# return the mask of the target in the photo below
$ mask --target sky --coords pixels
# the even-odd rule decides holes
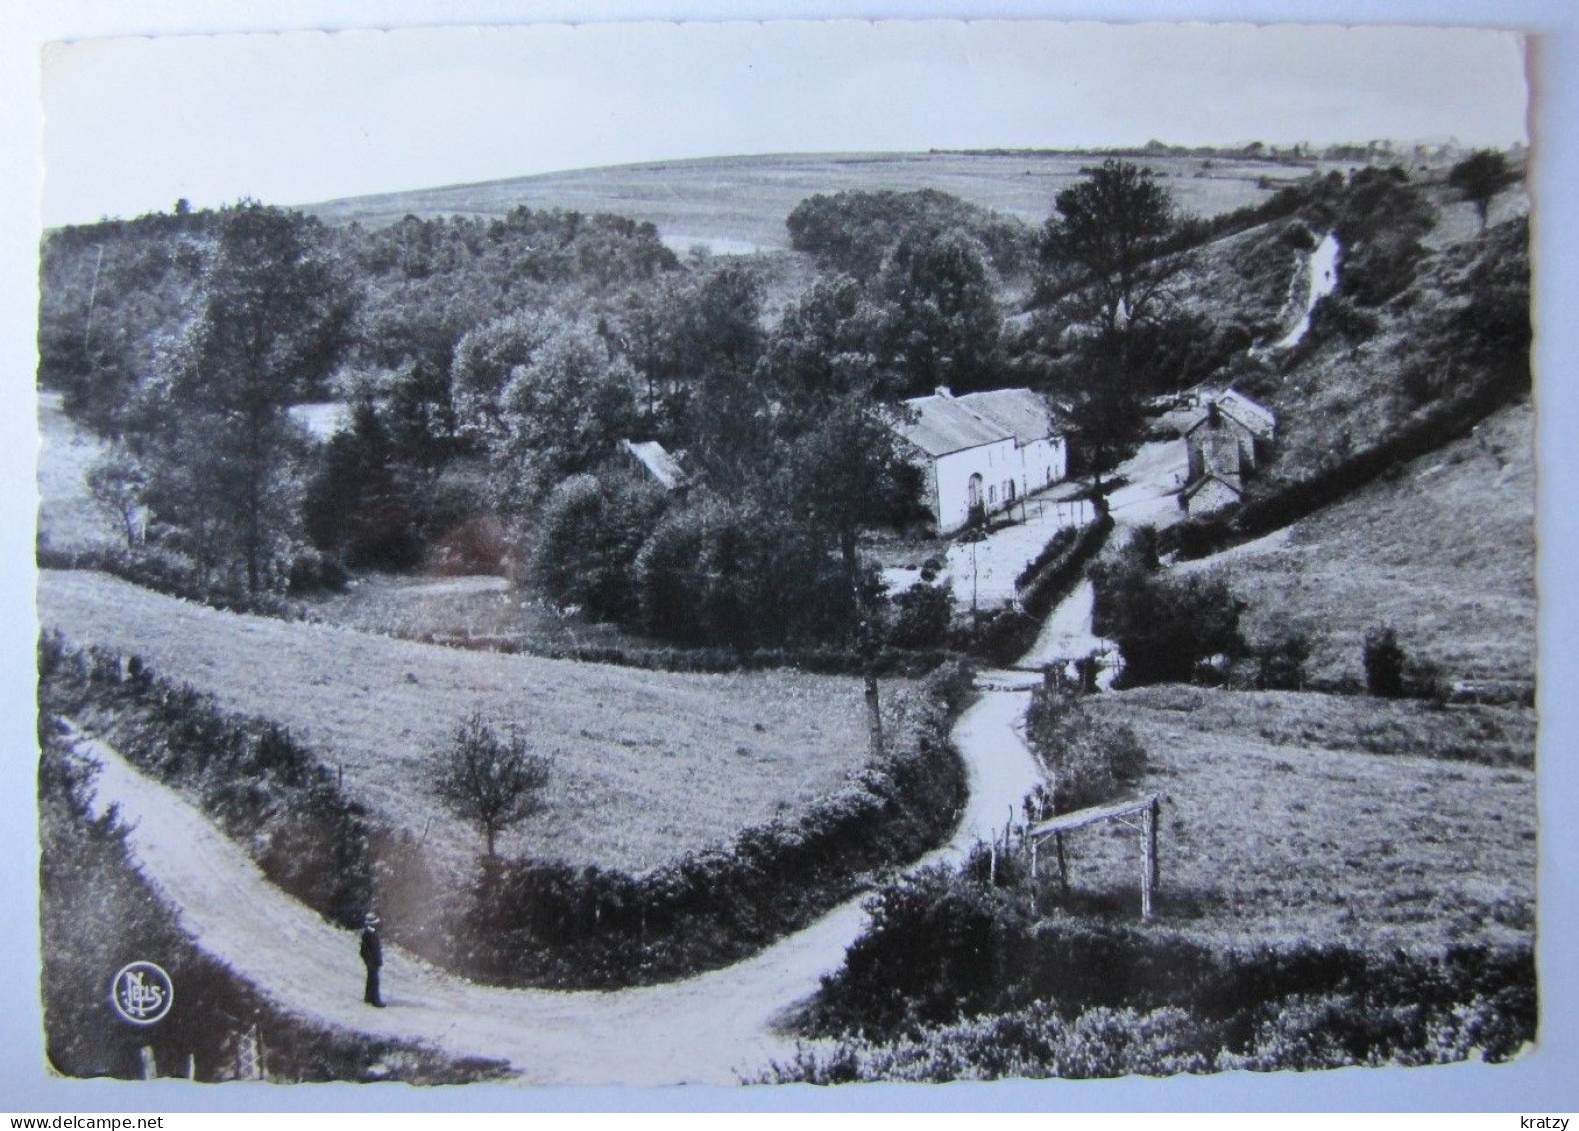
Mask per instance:
[[[1477,147],[1527,141],[1524,39],[1514,32],[1454,28],[843,20],[751,23],[638,23],[92,39],[48,46],[43,56],[44,164],[43,220],[47,226],[170,208],[180,196],[207,207],[247,197],[283,204],[639,161],[756,153],[1137,145],[1154,138],[1177,144],[1454,138]]]

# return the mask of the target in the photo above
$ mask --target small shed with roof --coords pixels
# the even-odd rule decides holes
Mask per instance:
[[[632,441],[627,439],[621,442],[621,447],[654,480],[666,490],[673,490],[685,484],[686,475],[676,459],[657,441]]]

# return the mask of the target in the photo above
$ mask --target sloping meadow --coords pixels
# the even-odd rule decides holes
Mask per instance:
[[[40,710],[102,735],[145,772],[184,791],[251,854],[271,880],[332,921],[348,926],[375,905],[385,915],[391,939],[452,970],[506,985],[612,986],[663,980],[740,958],[859,890],[870,872],[912,860],[941,839],[954,824],[965,795],[964,770],[947,736],[951,721],[969,697],[969,673],[953,664],[892,695],[885,715],[886,749],[833,790],[797,811],[741,829],[730,840],[692,850],[645,874],[526,858],[483,861],[471,883],[458,886],[424,856],[422,841],[389,825],[345,794],[337,776],[316,753],[275,722],[228,712],[210,696],[162,679],[140,660],[102,649],[74,650],[59,635],[47,635],[40,647]]]

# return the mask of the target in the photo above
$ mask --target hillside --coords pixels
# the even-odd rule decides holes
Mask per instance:
[[[425,840],[452,865],[468,864],[480,848],[477,833],[450,818],[422,787],[421,759],[446,743],[465,714],[479,708],[520,731],[555,761],[546,810],[500,840],[500,850],[641,872],[702,846],[729,840],[743,827],[801,807],[835,789],[866,760],[867,734],[860,681],[783,671],[732,675],[679,675],[422,645],[352,631],[228,613],[163,596],[99,573],[43,571],[38,589],[42,628],[60,628],[69,639],[139,654],[159,673],[215,695],[224,709],[278,720],[344,773],[346,787],[379,817]]]
[[[1215,379],[1231,380],[1278,415],[1278,436],[1263,472],[1246,489],[1255,498],[1330,467],[1357,452],[1384,441],[1438,406],[1495,378],[1502,360],[1516,357],[1514,317],[1528,312],[1528,198],[1521,183],[1502,192],[1491,204],[1489,229],[1482,235],[1471,206],[1437,179],[1393,181],[1372,170],[1347,185],[1317,184],[1298,213],[1200,248],[1179,289],[1183,309],[1217,327],[1232,327],[1244,342],[1270,343],[1292,328],[1302,307],[1302,275],[1315,240],[1332,230],[1339,238],[1337,293],[1318,302],[1308,331],[1292,349],[1239,354]]]
[[[1180,573],[1207,572],[1224,578],[1248,607],[1244,623],[1251,641],[1263,641],[1288,628],[1306,633],[1314,647],[1306,675],[1320,684],[1363,686],[1362,641],[1368,628],[1393,624],[1407,653],[1437,665],[1448,678],[1506,683],[1528,692],[1535,680],[1535,480],[1532,406],[1525,402],[1494,413],[1468,437],[1422,457],[1317,514],[1274,535],[1176,569]]]
[[[408,214],[424,217],[452,214],[497,218],[517,206],[615,213],[657,225],[669,246],[683,251],[698,243],[719,254],[789,247],[783,220],[796,205],[813,194],[857,190],[934,188],[1037,225],[1047,218],[1057,193],[1080,179],[1082,168],[1101,161],[1090,154],[1022,154],[900,153],[896,154],[802,154],[714,158],[570,171],[477,184],[439,187],[302,205],[302,211],[331,223],[388,224]],[[1262,201],[1279,182],[1305,177],[1310,167],[1269,161],[1207,162],[1195,158],[1159,157],[1143,161],[1163,176],[1185,210],[1209,216]]]
[[[1136,730],[1153,762],[1141,789],[1160,789],[1164,797],[1163,888],[1181,930],[1223,944],[1362,942],[1367,946],[1427,950],[1457,943],[1509,944],[1525,940],[1533,925],[1535,861],[1535,775],[1530,769],[1443,761],[1450,746],[1522,762],[1533,748],[1533,713],[1488,707],[1438,712],[1419,704],[1386,704],[1350,696],[1236,692],[1169,686],[1097,696],[1093,709]],[[1071,837],[1071,882],[1133,901],[1133,834],[1114,829]]]

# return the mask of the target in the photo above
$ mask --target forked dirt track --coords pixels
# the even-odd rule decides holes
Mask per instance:
[[[118,805],[140,867],[180,913],[181,923],[200,946],[292,1014],[353,1031],[427,1044],[453,1054],[506,1060],[522,1083],[657,1085],[687,1082],[725,1084],[754,1079],[774,1061],[793,1054],[793,1040],[775,1031],[775,1018],[816,990],[821,976],[836,969],[866,922],[860,898],[843,904],[811,925],[739,964],[678,982],[609,992],[510,990],[481,986],[447,975],[388,946],[383,979],[387,1009],[378,1010],[361,1003],[362,971],[354,933],[338,929],[270,884],[243,852],[179,794],[139,773],[103,743],[82,736],[78,749],[103,765],[97,781],[97,803]],[[953,735],[969,770],[970,801],[953,838],[921,863],[955,860],[998,825],[1042,777],[1016,729],[1035,677],[1017,673],[986,673],[982,698],[960,718]]]

